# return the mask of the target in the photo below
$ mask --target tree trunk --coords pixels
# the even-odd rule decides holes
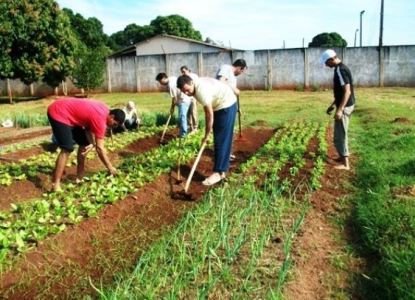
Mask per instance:
[[[62,83],[62,90],[64,95],[67,96],[68,92],[67,94],[67,85],[65,80],[63,80]]]
[[[10,79],[7,78],[6,80],[7,84],[7,90],[10,104],[14,103],[13,102],[12,96],[12,92],[11,88]]]
[[[34,94],[34,85],[32,82],[29,86],[30,90],[30,96],[32,96],[33,98]]]

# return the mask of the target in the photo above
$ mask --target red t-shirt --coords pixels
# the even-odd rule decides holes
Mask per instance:
[[[79,126],[87,129],[94,134],[96,138],[104,138],[106,130],[106,121],[109,114],[109,109],[107,105],[97,100],[90,99],[68,98],[61,98],[54,101],[48,108],[48,113],[54,120],[70,126]]]

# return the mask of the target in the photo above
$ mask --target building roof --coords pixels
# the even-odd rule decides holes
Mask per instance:
[[[237,49],[219,46],[204,42],[191,39],[165,34],[162,34],[155,36],[145,40],[139,42],[122,49],[111,54],[109,57],[119,56],[130,55],[136,55],[136,49],[142,44],[143,44],[147,43],[156,38],[164,37],[165,38],[175,39],[176,40],[189,42],[213,48],[217,48],[220,51],[228,51],[237,50]]]

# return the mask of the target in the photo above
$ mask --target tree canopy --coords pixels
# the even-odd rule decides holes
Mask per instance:
[[[119,31],[111,35],[109,39],[109,45],[113,50],[117,50],[139,42],[160,34],[167,34],[202,41],[202,36],[200,32],[194,29],[192,23],[187,19],[179,15],[171,15],[167,16],[159,16],[153,20],[147,25],[141,26],[133,23],[128,25],[121,31]]]
[[[312,42],[310,42],[308,46],[311,47],[322,47],[326,48],[339,47],[345,47],[347,46],[347,42],[341,36],[341,35],[335,32],[330,32],[332,33],[323,33],[319,34],[314,37],[313,36]]]
[[[30,1],[2,1],[0,5],[0,18],[2,21],[0,40],[0,79],[10,78],[13,79],[17,78],[21,79],[24,83],[29,84],[40,79],[53,86],[69,74],[74,64],[73,57],[76,42],[70,26],[68,18],[64,15],[55,1],[51,0],[34,0]]]
[[[76,35],[79,41],[81,42],[89,48],[95,48],[107,45],[108,41],[108,36],[104,33],[102,24],[97,18],[93,17],[86,19],[79,13],[74,14],[72,10],[63,7],[63,12],[68,16],[71,24],[71,29]]]

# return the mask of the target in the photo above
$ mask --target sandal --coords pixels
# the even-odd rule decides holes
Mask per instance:
[[[231,154],[229,159],[231,162],[235,160],[236,158],[237,157],[233,154]]]
[[[206,179],[201,183],[206,186],[210,186],[215,184],[221,181],[224,178],[218,173],[214,173]]]

